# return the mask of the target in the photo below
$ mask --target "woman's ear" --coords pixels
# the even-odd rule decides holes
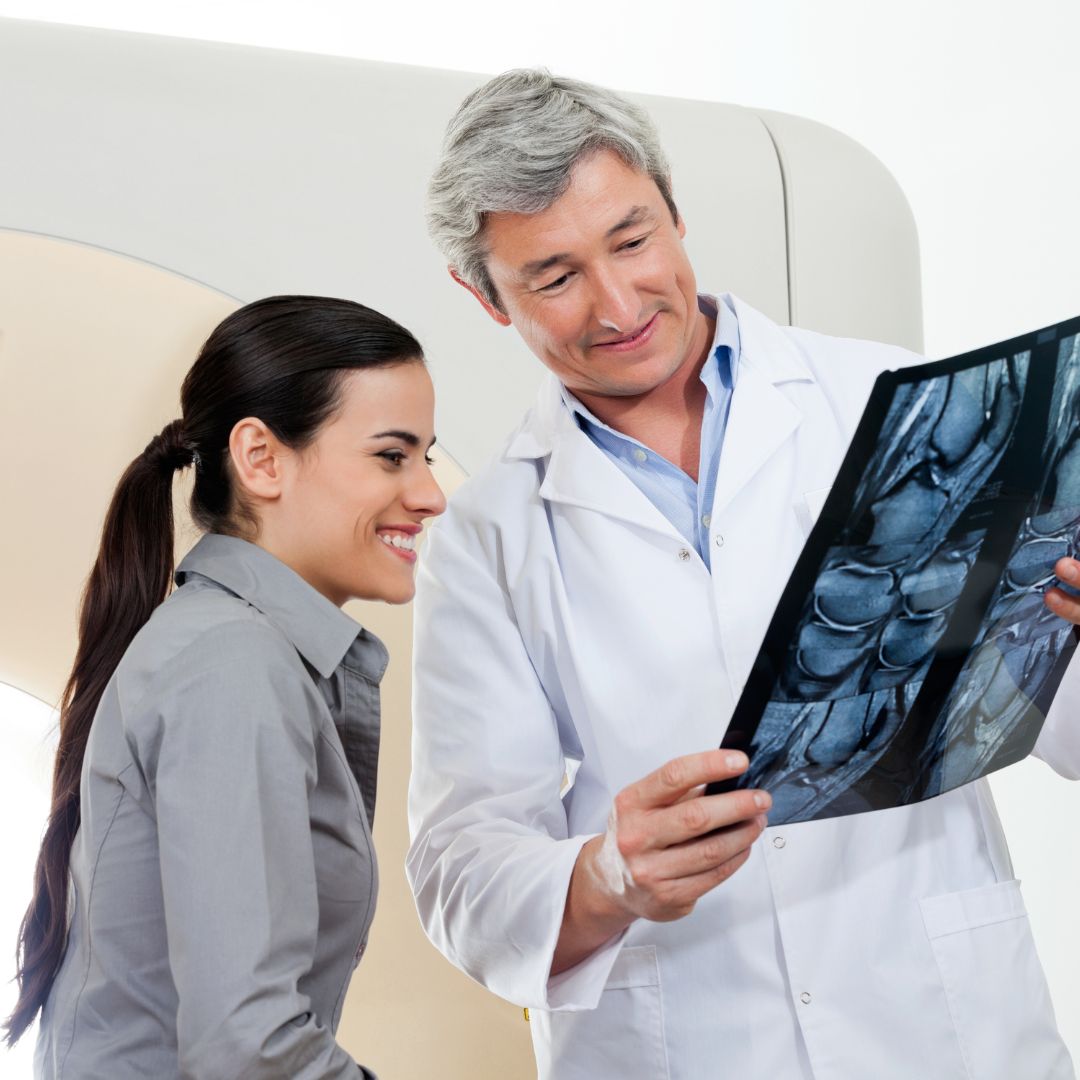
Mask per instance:
[[[230,434],[229,452],[236,479],[243,492],[264,500],[275,500],[281,496],[284,479],[284,460],[289,451],[259,418],[249,417],[236,422]]]

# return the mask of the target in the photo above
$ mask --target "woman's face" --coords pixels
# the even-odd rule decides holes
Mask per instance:
[[[264,521],[259,541],[338,606],[355,597],[403,604],[414,596],[415,543],[424,519],[444,512],[446,499],[431,473],[429,452],[435,440],[433,425],[434,398],[432,383],[423,362],[407,362],[398,365],[350,372],[344,379],[340,407],[307,448],[290,456],[283,471],[280,501]]]

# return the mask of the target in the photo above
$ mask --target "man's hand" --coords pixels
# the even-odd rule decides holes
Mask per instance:
[[[713,750],[674,759],[616,795],[606,833],[583,846],[572,874],[563,923],[552,966],[552,975],[575,964],[640,916],[656,921],[672,921],[690,913],[700,897],[730,877],[748,859],[750,848],[767,824],[765,812],[772,802],[765,791],[745,790],[710,796],[702,795],[706,783],[741,775],[749,765],[744,754],[735,751]]]
[[[1066,593],[1058,587],[1054,587],[1045,593],[1045,601],[1050,610],[1074,624],[1080,625],[1080,600]],[[1068,557],[1057,560],[1054,571],[1058,579],[1073,587],[1080,589],[1080,561]]]

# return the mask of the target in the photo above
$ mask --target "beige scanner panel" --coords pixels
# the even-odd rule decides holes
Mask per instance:
[[[0,229],[0,492],[7,524],[0,537],[0,561],[5,569],[4,619],[0,619],[0,679],[54,704],[74,655],[77,601],[97,548],[103,515],[120,473],[164,424],[178,415],[179,384],[209,331],[239,304],[218,291],[140,261],[82,245]],[[410,748],[411,607],[356,603],[347,609],[386,642],[392,659],[383,687],[383,732],[375,838],[382,872],[379,901],[369,947],[346,1001],[338,1039],[358,1059],[385,1076],[439,1076],[449,1080],[528,1077],[535,1071],[522,1011],[494,997],[451,967],[423,937],[402,868],[408,841],[405,804]],[[174,491],[179,554],[190,547],[197,535],[186,512],[186,473]],[[435,467],[440,483],[449,494],[464,476],[445,455]]]
[[[18,616],[0,619],[0,678],[54,705],[75,652],[77,600],[93,561],[107,504],[120,474],[164,424],[179,415],[179,383],[211,328],[238,305],[236,301],[204,286],[137,261],[89,247],[15,232],[0,231],[0,460],[0,494],[7,524],[0,537],[0,562],[5,568],[5,609]],[[185,512],[178,514],[178,536],[193,537]]]

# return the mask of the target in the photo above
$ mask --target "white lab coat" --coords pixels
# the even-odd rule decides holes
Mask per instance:
[[[739,318],[741,353],[711,518],[712,574],[676,530],[575,425],[552,379],[500,458],[461,490],[429,536],[421,562],[415,618],[415,721],[408,871],[426,931],[447,958],[499,995],[530,1008],[539,1075],[559,1080],[757,1078],[833,1080],[1018,1080],[1072,1077],[988,785],[983,780],[913,807],[767,829],[744,867],[676,923],[637,922],[577,967],[548,980],[569,877],[581,844],[603,828],[614,794],[672,757],[718,745],[778,598],[838,466],[877,372],[919,359],[897,348],[783,328],[731,297]],[[1080,776],[1080,728],[1065,705],[1080,698],[1068,677],[1038,747],[1060,773]],[[560,798],[566,758],[581,761],[572,788]]]

